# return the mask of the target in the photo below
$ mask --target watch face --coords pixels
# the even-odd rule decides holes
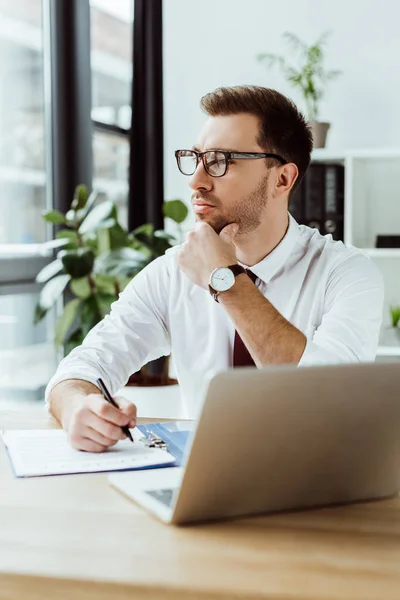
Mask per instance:
[[[214,270],[211,275],[210,280],[210,284],[213,289],[218,292],[222,292],[227,290],[231,288],[235,281],[235,277],[230,268],[225,267],[221,267]]]

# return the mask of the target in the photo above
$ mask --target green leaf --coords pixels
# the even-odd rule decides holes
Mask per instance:
[[[390,306],[390,311],[392,326],[397,328],[400,322],[400,306]]]
[[[74,295],[81,299],[86,299],[91,295],[92,291],[87,277],[80,278],[71,280],[70,284],[70,288]]]
[[[72,209],[71,209],[69,210],[68,210],[65,216],[67,224],[73,227],[76,225],[77,217],[76,211]]]
[[[93,277],[97,288],[100,293],[109,294],[116,294],[116,283],[118,284],[118,288],[120,287],[119,284],[114,276],[103,274],[98,274]]]
[[[179,224],[183,222],[187,217],[188,215],[188,208],[185,203],[178,199],[174,200],[171,200],[163,203],[163,210],[164,216],[171,219]]]
[[[120,277],[118,276],[132,277],[142,270],[149,263],[149,257],[143,255],[143,253],[131,248],[123,248],[111,251],[110,253],[98,257],[95,262],[95,274],[106,274]]]
[[[64,274],[55,277],[46,283],[42,290],[40,294],[39,303],[40,309],[38,309],[37,314],[38,317],[43,318],[44,314],[51,308],[56,301],[62,294],[70,279],[70,275]],[[35,323],[36,321],[36,314],[35,316]]]
[[[150,237],[152,236],[154,231],[154,227],[153,225],[149,223],[150,224],[144,224],[140,226],[137,228],[132,232],[134,236],[140,239],[140,236],[145,237]]]
[[[89,196],[89,197],[84,207],[79,209],[77,212],[77,217],[80,222],[82,222],[87,215],[91,210],[92,209],[94,204],[100,195],[98,191],[97,190],[93,190]]]
[[[90,250],[83,248],[78,248],[80,249],[67,251],[61,258],[65,270],[73,279],[81,278],[91,273],[94,263],[94,253]]]
[[[58,346],[62,345],[69,330],[73,324],[80,308],[81,300],[77,298],[68,302],[65,306],[63,312],[58,320],[56,327],[55,334],[55,344]]]
[[[295,51],[300,51],[306,53],[307,51],[307,46],[299,37],[292,33],[288,32],[284,32],[283,34],[283,38],[293,47]]]
[[[64,343],[64,350],[65,356],[71,352],[74,348],[80,345],[83,341],[85,336],[81,327],[79,327],[73,331],[65,338]]]
[[[117,222],[115,225],[108,230],[110,242],[110,249],[113,250],[130,246],[130,240],[127,231]]]
[[[117,296],[114,294],[98,294],[97,296],[100,309],[102,317],[103,319],[110,312],[111,304],[117,300]]]
[[[77,210],[84,208],[87,202],[88,198],[88,193],[86,185],[80,184],[75,189],[73,201],[72,200],[71,207],[72,209]]]
[[[116,223],[115,219],[111,218],[110,218],[99,222],[90,229],[90,234],[96,233],[97,231],[102,230],[107,230],[107,231],[114,227]]]
[[[172,243],[172,242],[176,242],[176,239],[174,235],[168,233],[163,230],[157,230],[154,232],[154,236],[168,241]]]
[[[76,231],[68,229],[62,229],[56,233],[56,238],[61,239],[65,239],[66,243],[64,247],[67,249],[74,249],[79,247],[78,237]]]
[[[172,247],[173,244],[171,244],[170,240],[166,237],[160,235],[158,237],[157,232],[155,232],[153,240],[152,248],[153,252],[153,258],[161,256],[163,256],[168,249]]]
[[[37,324],[44,318],[48,311],[47,310],[42,308],[38,302],[35,307],[34,319],[34,323],[35,325]]]
[[[62,260],[57,259],[47,265],[40,271],[36,277],[36,283],[44,283],[63,270]]]
[[[94,204],[98,198],[100,194],[98,190],[92,190],[92,192],[90,194],[84,209],[86,211],[86,215],[92,209]]]
[[[82,329],[83,335],[85,338],[88,333],[102,318],[102,314],[97,297],[98,296],[92,295],[86,299],[82,301],[81,322],[80,324]]]
[[[276,63],[282,68],[286,67],[285,66],[285,62],[284,58],[278,55],[276,55],[268,53],[263,53],[265,54],[260,54],[256,57],[259,62],[263,62],[267,63],[267,67],[271,67],[275,65]]]
[[[66,219],[65,215],[60,212],[61,211],[55,210],[51,210],[43,213],[43,217],[46,221],[57,225],[65,223]]]
[[[104,229],[100,228],[96,233],[97,249],[99,250],[95,253],[100,255],[108,252],[111,250],[110,243],[110,237],[109,230]]]
[[[114,207],[114,204],[110,201],[106,201],[93,208],[85,218],[81,224],[79,228],[79,233],[84,234],[96,229],[99,227],[99,223],[109,218]]]

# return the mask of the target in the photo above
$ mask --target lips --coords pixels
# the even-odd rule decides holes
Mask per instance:
[[[197,202],[193,204],[195,205],[193,206],[200,208],[200,207],[211,208],[215,208],[213,207],[215,206],[208,203],[201,202]]]
[[[214,206],[209,204],[203,203],[195,203],[194,206],[194,211],[197,213],[205,213],[211,211],[216,207]]]
[[[193,202],[194,206],[198,206],[198,207],[202,206],[209,207],[215,207],[215,205],[200,198],[198,198]]]

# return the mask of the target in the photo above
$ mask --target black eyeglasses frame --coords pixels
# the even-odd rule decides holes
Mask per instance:
[[[250,159],[273,158],[279,161],[283,165],[289,162],[282,157],[274,153],[243,152],[233,152],[222,150],[209,150],[201,152],[191,149],[180,149],[175,151],[175,156],[178,168],[181,173],[186,176],[192,176],[196,170],[200,160],[202,160],[203,166],[207,174],[213,177],[222,177],[227,174],[230,160],[235,159]],[[225,171],[220,175],[215,175],[209,172],[204,156],[210,152],[217,152],[223,154],[225,157]],[[190,152],[197,156],[196,164],[193,173],[188,174],[183,172],[180,166],[180,152]]]

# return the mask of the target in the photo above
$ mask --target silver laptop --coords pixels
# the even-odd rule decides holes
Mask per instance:
[[[235,369],[217,375],[210,382],[199,419],[191,439],[183,467],[155,469],[109,475],[109,482],[124,494],[167,523],[179,524],[236,517],[263,513],[382,498],[397,494],[400,489],[400,363],[366,364],[303,368],[291,367],[274,367],[258,370],[250,368]]]

